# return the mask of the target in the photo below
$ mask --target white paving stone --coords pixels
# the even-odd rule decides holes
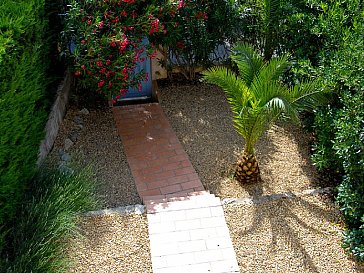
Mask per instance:
[[[148,214],[148,220],[153,273],[194,273],[192,272],[201,273],[239,272],[235,254],[230,237],[228,228],[226,224],[220,199],[211,194],[204,194],[186,197],[181,202],[181,198],[175,198],[176,201],[169,201],[165,204],[161,203],[155,205],[152,214]]]

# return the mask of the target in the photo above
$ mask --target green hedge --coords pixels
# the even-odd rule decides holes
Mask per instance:
[[[46,44],[46,33],[47,23],[44,10],[44,0],[4,0],[0,4],[0,133],[0,238],[4,238],[11,230],[11,225],[17,210],[23,199],[28,181],[35,175],[37,156],[40,142],[44,136],[44,128],[46,120],[45,102],[44,98],[47,86],[46,74],[48,50]],[[0,240],[0,254],[5,243]]]
[[[315,19],[315,32],[322,37],[322,46],[317,55],[318,65],[305,67],[301,71],[306,71],[308,76],[312,75],[322,78],[323,88],[332,90],[335,99],[330,105],[317,111],[314,124],[317,138],[317,142],[314,148],[313,160],[319,169],[331,169],[342,175],[341,182],[338,188],[337,200],[341,208],[347,224],[343,239],[343,246],[359,260],[364,260],[364,119],[364,64],[363,53],[364,43],[363,39],[364,27],[364,4],[359,0],[350,1],[336,1],[324,4],[319,1],[313,1],[320,13]]]

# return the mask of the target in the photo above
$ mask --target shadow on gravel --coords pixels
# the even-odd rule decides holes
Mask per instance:
[[[230,222],[230,232],[237,238],[241,245],[235,247],[240,264],[244,270],[244,263],[249,263],[251,268],[257,271],[246,271],[249,272],[259,272],[268,266],[275,265],[279,272],[363,272],[364,266],[349,259],[340,247],[339,234],[337,227],[341,222],[339,213],[334,207],[329,208],[306,197],[291,199],[287,199],[248,206],[236,211],[232,208],[230,213],[236,213],[234,222]],[[343,264],[337,263],[341,259]],[[255,249],[256,255],[252,254]],[[349,264],[351,268],[346,268]]]

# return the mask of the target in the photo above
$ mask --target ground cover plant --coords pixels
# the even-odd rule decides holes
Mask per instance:
[[[272,58],[269,62],[265,62],[262,56],[251,46],[247,44],[237,44],[233,49],[231,59],[237,66],[239,71],[239,75],[225,68],[219,67],[215,67],[203,72],[204,78],[207,82],[218,85],[226,92],[234,115],[234,125],[238,132],[245,140],[244,152],[238,161],[235,173],[235,178],[241,183],[246,183],[251,182],[256,183],[259,178],[259,169],[254,147],[257,141],[273,122],[283,115],[297,122],[300,119],[298,115],[300,111],[314,110],[318,105],[323,104],[326,100],[322,90],[317,88],[317,82],[307,82],[291,87],[285,86],[280,82],[280,78],[289,66],[288,55]]]
[[[92,169],[88,167],[77,171],[72,174],[67,174],[51,170],[42,170],[33,181],[31,184],[32,189],[23,203],[21,212],[18,216],[13,235],[12,252],[4,266],[4,272],[65,272],[70,265],[65,252],[67,241],[70,237],[77,234],[76,221],[79,213],[85,212],[94,209],[98,207],[98,202],[95,196],[95,183]]]

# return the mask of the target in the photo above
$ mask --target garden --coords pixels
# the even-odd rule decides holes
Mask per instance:
[[[142,204],[113,115],[113,107],[122,107],[134,95],[138,104],[148,93],[143,93],[152,81],[154,87],[146,101],[159,104],[187,154],[204,187],[222,200],[225,217],[241,272],[362,272],[364,255],[364,60],[363,56],[364,6],[360,0],[346,1],[213,0],[207,1],[183,0],[170,1],[158,0],[80,0],[38,1],[11,0],[0,3],[0,129],[0,272],[152,272],[146,213],[103,214],[93,215],[87,212],[110,208],[138,208]],[[38,162],[39,145],[46,135],[44,129],[65,72],[72,76],[71,92],[66,112],[51,151],[43,163]]]

